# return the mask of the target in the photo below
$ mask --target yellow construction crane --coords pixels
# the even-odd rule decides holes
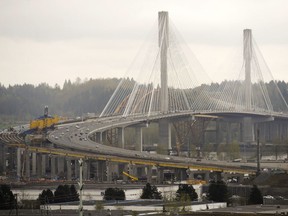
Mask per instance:
[[[123,170],[123,174],[128,177],[133,181],[137,181],[140,179],[138,177],[131,175],[124,171]]]

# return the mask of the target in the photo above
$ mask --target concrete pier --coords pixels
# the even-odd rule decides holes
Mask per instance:
[[[143,151],[143,142],[142,131],[142,127],[135,127],[136,133],[136,149],[134,150],[139,151]]]
[[[51,179],[55,179],[56,175],[56,160],[55,156],[51,156],[50,160],[50,164],[51,174],[50,172],[51,176],[50,175]]]
[[[64,170],[65,172],[64,168],[65,164],[64,166],[64,158],[60,157],[57,157],[57,175],[63,177],[65,176],[63,176],[64,174]]]
[[[118,132],[117,130],[118,134],[118,146],[119,148],[123,148],[124,150],[125,146],[125,128],[123,127],[118,127]]]
[[[1,173],[6,174],[6,165],[7,155],[6,157],[7,151],[7,147],[3,144],[4,145],[0,144],[0,167],[1,165],[0,170],[0,172],[3,172]]]
[[[31,162],[30,157],[30,152],[27,150],[25,150],[25,179],[28,180],[30,179],[30,160]]]
[[[66,160],[66,167],[67,171],[66,174],[66,178],[69,182],[72,178],[72,171],[71,160],[72,159],[68,158]]]
[[[41,153],[37,153],[36,156],[36,177],[40,178],[42,174],[42,155]]]
[[[41,177],[45,177],[46,175],[46,159],[47,155],[43,154],[42,153],[41,160]]]
[[[158,153],[164,154],[168,154],[168,149],[170,149],[172,148],[171,141],[171,127],[168,119],[163,119],[159,121],[159,143],[161,151],[161,152]]]
[[[21,148],[17,148],[16,153],[17,151],[17,160],[16,167],[17,179],[20,180],[21,176],[21,164],[22,150]]]
[[[32,176],[35,177],[37,173],[36,170],[37,170],[36,166],[37,168],[37,158],[36,160],[37,157],[35,152],[33,152],[32,155]]]

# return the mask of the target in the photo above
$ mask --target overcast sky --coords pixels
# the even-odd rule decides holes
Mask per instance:
[[[251,28],[258,45],[275,79],[288,81],[287,73],[288,65],[288,0],[282,0],[78,0],[0,0],[0,68],[1,82],[4,86],[24,83],[37,84],[45,82],[54,86],[57,82],[61,87],[66,79],[73,81],[78,77],[83,78],[94,78],[122,77],[133,60],[150,30],[157,21],[159,11],[168,11],[170,18],[207,73],[213,77],[217,71],[217,78],[226,79],[218,70],[225,62],[231,50],[242,41],[242,31],[246,28]]]

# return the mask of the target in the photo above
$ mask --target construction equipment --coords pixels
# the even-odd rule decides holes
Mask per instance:
[[[133,181],[137,181],[140,179],[138,177],[131,175],[124,171],[122,173],[126,176],[130,178],[132,182]]]
[[[186,183],[192,185],[203,184],[201,185],[206,184],[207,184],[207,181],[199,179],[190,179],[186,180]]]
[[[55,116],[49,116],[48,113],[48,106],[45,106],[44,111],[44,115],[36,119],[31,121],[30,124],[30,129],[36,129],[41,130],[52,127],[53,126],[57,123],[59,122],[59,117]]]
[[[48,106],[45,106],[44,111],[44,115],[37,118],[37,119],[30,121],[30,125],[29,129],[23,132],[22,134],[26,134],[24,135],[30,134],[41,131],[46,130],[50,128],[53,128],[55,124],[57,124],[60,120],[61,119],[57,116],[52,116],[48,115]]]

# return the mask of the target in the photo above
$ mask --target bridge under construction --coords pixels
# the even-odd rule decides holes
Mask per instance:
[[[275,82],[275,95],[280,99],[282,108],[286,112],[274,110],[265,82],[273,82],[273,78],[252,37],[252,31],[248,29],[243,30],[243,63],[236,81],[227,82],[223,85],[213,85],[206,80],[202,83],[198,83],[195,74],[201,77],[202,73],[188,63],[175,32],[170,24],[168,12],[159,12],[158,21],[157,40],[149,46],[149,53],[140,66],[133,68],[133,77],[124,77],[121,81],[102,112],[99,118],[86,119],[82,121],[67,121],[56,118],[48,118],[48,114],[44,114],[44,118],[31,123],[29,130],[37,128],[40,133],[28,134],[24,127],[0,133],[2,158],[0,162],[3,172],[16,176],[18,180],[28,180],[35,177],[58,178],[70,180],[79,178],[79,168],[78,159],[82,158],[84,162],[84,179],[110,182],[116,179],[132,176],[140,177],[145,176],[149,182],[165,182],[165,174],[172,172],[177,179],[183,180],[192,179],[200,175],[203,179],[220,178],[223,172],[231,173],[252,174],[259,170],[259,147],[255,153],[255,163],[249,163],[246,157],[244,163],[227,163],[227,161],[209,160],[201,155],[207,133],[213,134],[214,144],[219,145],[223,142],[229,144],[236,139],[246,147],[256,146],[257,140],[263,143],[271,142],[276,139],[283,143],[288,139],[287,104]],[[143,130],[153,124],[157,125],[158,139],[157,147],[161,150],[155,154],[144,151],[143,140]],[[135,129],[134,149],[128,149],[124,131],[129,128]],[[191,158],[191,141],[188,137],[193,137],[193,141],[196,146],[197,155]],[[225,125],[225,132],[220,133],[222,125]],[[189,153],[184,157],[180,157],[183,152]],[[170,151],[175,151],[177,156],[173,155]],[[280,166],[287,170],[288,166]],[[255,131],[262,131],[258,135]]]

